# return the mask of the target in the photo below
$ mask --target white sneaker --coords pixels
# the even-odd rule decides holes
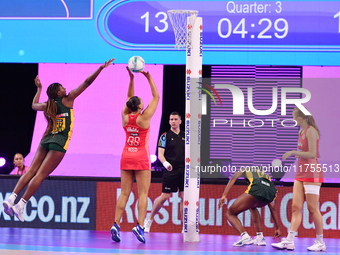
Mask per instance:
[[[148,219],[150,218],[145,218],[144,225],[144,229],[145,227],[144,231],[145,233],[149,233],[150,231],[151,225],[153,221],[153,220]]]
[[[312,251],[325,251],[326,249],[325,243],[323,242],[321,243],[320,241],[316,240],[314,244],[311,246],[307,248],[307,250]]]
[[[283,237],[282,242],[278,243],[271,243],[272,247],[279,249],[280,249],[283,250],[281,249],[294,250],[295,248],[294,241],[288,241],[288,240],[284,238]]]
[[[11,200],[7,200],[3,202],[4,211],[7,215],[12,216],[13,216],[13,209],[12,211],[13,204],[9,201]]]
[[[21,207],[17,204],[13,206],[12,209],[16,217],[22,222],[24,222],[24,215],[23,217],[24,208],[19,208]]]
[[[267,245],[266,244],[265,239],[262,235],[260,236],[261,235],[257,236],[253,239],[254,243],[254,245],[263,246]]]
[[[243,237],[241,236],[238,241],[233,244],[233,246],[238,246],[238,247],[246,245],[249,245],[254,243],[253,239],[248,235],[244,235]]]

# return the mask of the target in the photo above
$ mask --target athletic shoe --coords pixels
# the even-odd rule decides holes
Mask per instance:
[[[233,244],[233,246],[238,246],[238,247],[246,245],[249,245],[254,243],[253,239],[248,235],[243,235],[245,236],[241,236],[238,241]]]
[[[132,230],[132,231],[136,236],[139,241],[145,243],[144,230],[144,229],[140,227],[139,223],[137,223],[137,224]]]
[[[24,222],[24,215],[23,217],[24,208],[22,208],[17,204],[13,206],[12,209],[16,217],[22,222]]]
[[[295,249],[294,241],[288,241],[288,240],[284,238],[283,237],[282,242],[278,243],[272,243],[272,247],[274,247],[274,248],[282,250],[282,249],[293,250]]]
[[[120,228],[115,222],[111,229],[112,240],[116,242],[120,242],[121,241],[120,234]]]
[[[325,251],[326,249],[325,243],[323,242],[321,243],[320,241],[316,240],[314,244],[311,246],[307,248],[307,250],[312,251]]]
[[[12,216],[13,216],[13,211],[12,209],[13,205],[10,201],[9,199],[3,202],[4,211],[7,215]]]
[[[266,244],[265,239],[263,236],[257,236],[252,240],[254,241],[254,245],[263,246],[267,245]]]
[[[153,221],[154,220],[150,220],[149,218],[146,218],[144,222],[144,231],[145,233],[149,233],[150,231],[151,225]]]

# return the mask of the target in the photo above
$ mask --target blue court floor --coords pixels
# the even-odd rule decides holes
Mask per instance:
[[[206,235],[200,234],[200,243],[187,243],[183,242],[182,234],[172,233],[152,233],[146,234],[146,243],[144,244],[139,242],[132,232],[121,232],[122,241],[118,243],[113,242],[109,231],[66,230],[39,229],[19,228],[0,228],[0,255],[64,255],[79,254],[83,255],[124,254],[183,254],[195,255],[212,254],[217,255],[231,253],[236,255],[241,254],[253,254],[274,253],[278,255],[285,254],[314,254],[314,252],[308,252],[306,248],[314,243],[314,239],[308,238],[297,238],[295,243],[296,249],[293,251],[280,251],[271,247],[272,238],[266,236],[267,246],[260,246],[251,245],[243,247],[233,247],[231,244],[238,240],[238,236],[216,235]],[[340,254],[340,236],[339,239],[325,239],[327,249],[326,254]]]

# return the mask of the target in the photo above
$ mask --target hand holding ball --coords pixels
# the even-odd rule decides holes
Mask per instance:
[[[139,56],[134,56],[130,58],[128,62],[128,68],[133,72],[137,73],[143,70],[145,66],[145,62],[143,58]]]

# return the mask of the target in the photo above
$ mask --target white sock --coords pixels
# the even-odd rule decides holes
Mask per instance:
[[[293,242],[295,237],[297,234],[297,232],[293,231],[289,231],[287,238],[288,241]]]
[[[248,233],[246,231],[242,233],[241,236],[241,237],[245,237],[249,238],[250,237]]]
[[[27,201],[22,198],[21,198],[19,202],[18,201],[18,205],[20,208],[24,208],[25,204],[26,206]]]
[[[263,237],[263,232],[257,232],[257,236]]]
[[[323,242],[323,234],[321,235],[316,235],[317,239],[317,241],[321,242],[322,244]]]
[[[13,204],[14,204],[15,199],[17,198],[17,194],[13,192],[12,192],[9,198],[10,203]]]

